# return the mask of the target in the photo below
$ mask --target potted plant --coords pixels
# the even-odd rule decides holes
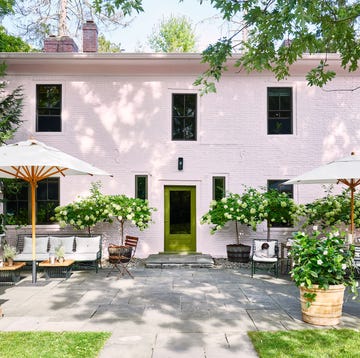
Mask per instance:
[[[57,259],[59,263],[63,263],[65,259],[64,257],[65,253],[65,250],[63,246],[61,245],[60,245],[55,248],[55,254]]]
[[[295,283],[300,289],[300,295],[302,311],[302,317],[305,322],[317,325],[335,325],[339,323],[342,310],[344,291],[346,286],[350,286],[352,293],[357,294],[357,284],[354,277],[353,254],[353,247],[346,246],[346,240],[345,233],[334,232],[322,233],[318,231],[314,231],[309,234],[302,232],[294,234],[292,247],[290,253],[293,262],[293,266],[291,272],[291,276]]]
[[[227,253],[229,261],[244,262],[248,262],[250,256],[251,246],[240,243],[238,224],[244,224],[251,227],[255,231],[258,224],[264,221],[264,216],[260,213],[258,209],[261,204],[262,199],[260,194],[255,188],[247,188],[245,192],[241,195],[234,193],[228,193],[227,196],[218,201],[212,201],[208,212],[201,217],[201,224],[208,224],[213,225],[210,232],[213,234],[224,227],[229,221],[235,222],[236,243],[227,245]]]
[[[8,244],[5,244],[3,248],[3,258],[8,262],[8,266],[13,266],[13,260],[17,253],[16,249],[15,247]]]

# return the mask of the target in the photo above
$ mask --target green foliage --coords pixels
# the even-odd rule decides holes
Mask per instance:
[[[92,183],[90,191],[91,195],[84,198],[79,198],[79,200],[73,203],[55,208],[55,215],[52,219],[59,222],[60,226],[65,227],[63,226],[69,225],[73,226],[77,230],[83,230],[86,228],[90,235],[91,228],[100,222],[111,222],[111,215],[108,209],[109,202],[108,197],[104,196],[100,191],[101,183]]]
[[[299,232],[294,235],[290,253],[293,261],[293,267],[291,271],[291,276],[297,286],[301,286],[310,288],[314,285],[319,285],[319,288],[327,289],[331,285],[336,285],[343,284],[351,287],[354,294],[356,293],[356,280],[354,279],[353,250],[346,247],[346,241],[345,234],[334,231],[329,233],[323,233],[315,231],[310,234]]]
[[[169,53],[174,52],[195,52],[195,37],[194,30],[190,21],[185,16],[179,17],[175,17],[171,16],[171,17],[167,19],[163,19],[158,26],[159,27],[154,28],[152,34],[148,37],[149,44],[152,50],[156,52],[165,52]]]
[[[212,201],[210,205],[210,210],[201,217],[201,224],[205,223],[214,225],[211,229],[211,234],[223,228],[226,223],[230,221],[234,221],[240,224],[249,225],[255,232],[257,225],[266,220],[268,224],[268,238],[270,238],[270,232],[269,228],[276,223],[291,224],[303,213],[303,207],[297,204],[286,194],[272,189],[267,192],[264,188],[260,190],[253,188],[246,188],[242,195],[230,193],[224,198],[219,201]]]
[[[229,20],[236,15],[241,15],[243,19],[243,24],[233,36],[220,40],[203,52],[203,58],[210,68],[197,79],[196,84],[204,86],[202,93],[211,92],[215,90],[214,80],[219,82],[219,69],[221,75],[226,69],[225,63],[230,55],[224,56],[222,43],[227,42],[233,45],[231,50],[237,50],[242,54],[235,65],[248,72],[270,70],[279,81],[290,76],[289,67],[306,53],[314,54],[322,52],[328,53],[333,52],[339,53],[342,67],[350,71],[355,71],[358,67],[358,61],[360,57],[360,50],[358,34],[358,18],[360,14],[360,1],[286,1],[282,0],[268,1],[253,0],[232,2],[221,0],[211,0],[211,4],[223,14],[224,19]],[[309,85],[323,86],[335,76],[335,72],[328,69],[326,56],[315,68],[310,69],[306,77]],[[284,40],[288,41],[285,46],[280,46]],[[242,37],[243,31],[247,31],[247,36]]]
[[[98,182],[92,184],[90,197],[81,198],[77,201],[64,206],[60,206],[55,209],[55,216],[53,220],[58,221],[61,226],[72,225],[75,229],[80,230],[87,228],[89,233],[92,227],[101,222],[112,222],[114,217],[121,223],[121,238],[123,241],[123,233],[124,225],[127,221],[141,230],[145,230],[151,224],[151,212],[156,209],[149,207],[148,201],[136,198],[130,198],[124,195],[103,195],[100,191],[101,184]]]
[[[0,26],[0,52],[28,52],[32,51],[32,49],[30,45],[23,41],[20,37],[16,37],[8,34],[6,30],[3,26]]]
[[[13,12],[13,6],[15,2],[15,0],[0,0],[0,15],[1,17],[5,15],[9,14]]]
[[[0,145],[5,143],[8,140],[12,138],[22,122],[20,118],[21,116],[23,105],[23,96],[22,87],[18,87],[11,91],[7,91],[7,83],[4,79],[0,83]],[[4,76],[5,66],[4,63],[0,68],[0,76]]]
[[[98,38],[98,52],[101,53],[117,53],[121,52],[121,44],[117,44],[113,43],[110,41],[106,40],[105,36],[104,35],[100,35]]]
[[[360,334],[356,329],[308,329],[306,330],[270,331],[252,331],[247,333],[251,340],[259,357],[274,358],[283,358],[287,357],[296,358],[314,357],[321,358],[328,358],[332,357],[341,358],[357,357],[359,353]]]
[[[8,244],[5,244],[3,247],[3,257],[4,259],[8,259],[8,258],[12,259],[16,256],[17,252],[15,247]]]
[[[130,198],[124,195],[113,195],[109,197],[109,206],[110,216],[116,218],[120,223],[120,228],[121,244],[123,244],[124,230],[124,225],[127,221],[141,230],[144,230],[150,226],[151,220],[152,211],[156,210],[150,206],[147,200],[136,198]]]
[[[97,13],[104,13],[109,16],[115,13],[115,9],[119,9],[123,12],[124,16],[130,15],[135,11],[139,13],[144,11],[142,5],[142,0],[93,0],[93,7]]]
[[[331,187],[326,196],[315,200],[312,202],[306,205],[306,220],[303,226],[318,225],[323,228],[342,225],[340,224],[350,225],[350,221],[351,203],[350,194],[348,189],[344,189],[342,193],[338,195],[332,195],[331,192]],[[355,227],[360,227],[360,194],[354,193],[354,221]]]
[[[58,259],[60,258],[64,258],[65,252],[65,248],[61,245],[60,245],[56,247],[55,250],[55,254]]]
[[[112,334],[108,332],[27,332],[23,331],[21,332],[0,332],[0,357],[6,357],[19,358],[32,357],[43,358],[54,357],[71,358],[75,357],[80,358],[93,358],[98,357],[100,351],[103,347],[106,341]]]

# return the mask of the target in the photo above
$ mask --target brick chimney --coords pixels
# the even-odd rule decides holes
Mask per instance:
[[[50,37],[44,40],[44,52],[78,52],[78,47],[73,39],[68,36],[64,36],[58,37],[51,35]]]
[[[92,20],[88,20],[83,26],[83,52],[97,52],[98,50],[98,30],[96,25]]]

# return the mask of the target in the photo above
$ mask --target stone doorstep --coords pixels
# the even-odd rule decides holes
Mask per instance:
[[[163,254],[154,254],[150,255],[145,261],[145,267],[153,268],[174,267],[184,267],[182,266],[191,267],[197,267],[208,268],[214,266],[214,262],[213,258],[209,255],[205,254]]]

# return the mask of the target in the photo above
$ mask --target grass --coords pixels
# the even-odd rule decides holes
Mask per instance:
[[[312,357],[321,358],[353,358],[360,357],[360,332],[349,329],[314,329],[310,330],[286,331],[256,332],[248,332],[249,336],[260,358],[270,358],[274,357],[279,358],[289,357],[294,358],[308,358]]]
[[[99,352],[103,347],[106,341],[111,335],[111,333],[105,332],[0,332],[0,358],[47,358],[51,357],[72,358],[93,358],[97,357]]]

